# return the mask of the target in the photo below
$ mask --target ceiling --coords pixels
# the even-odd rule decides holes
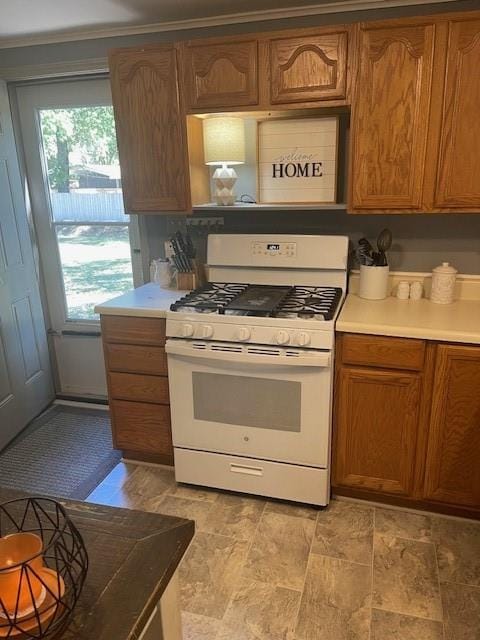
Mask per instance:
[[[240,22],[248,22],[260,19],[281,18],[359,9],[397,6],[412,4],[428,4],[434,2],[447,2],[453,0],[234,0],[28,0],[0,0],[0,47],[17,46],[46,42],[55,42],[131,33],[140,33],[147,30],[166,30]]]

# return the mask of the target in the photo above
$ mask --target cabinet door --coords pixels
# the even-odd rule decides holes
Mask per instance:
[[[439,345],[437,351],[436,372],[426,465],[425,486],[425,498],[456,504],[480,507],[480,347]]]
[[[373,490],[400,495],[409,495],[412,491],[420,394],[420,374],[343,367],[338,378],[336,413],[335,481],[336,485]]]
[[[440,148],[435,199],[435,206],[450,208],[480,208],[480,116],[480,19],[464,21],[453,21],[449,23],[449,36]]]
[[[202,109],[206,107],[217,108],[245,106],[258,104],[258,73],[257,69],[258,47],[256,39],[238,42],[210,43],[186,43],[184,49],[183,63],[184,69],[184,82],[188,110]]]
[[[109,60],[110,66],[113,103],[115,114],[125,208],[127,213],[185,211],[190,207],[189,197],[188,162],[186,136],[186,119],[182,113],[178,88],[176,52],[173,46],[160,45],[138,49],[117,50],[111,53]]]
[[[352,139],[353,151],[351,176],[352,186],[352,209],[419,209],[422,203],[424,170],[430,102],[434,40],[434,25],[428,24],[414,26],[374,27],[361,29],[360,42],[360,66],[356,86],[356,106],[353,111]]]
[[[272,39],[269,43],[270,71],[271,85],[271,104],[339,99],[346,97],[347,51],[347,30],[336,32],[305,36]]]

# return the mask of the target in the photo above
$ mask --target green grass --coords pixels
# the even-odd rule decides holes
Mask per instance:
[[[93,311],[95,305],[124,292],[133,287],[128,227],[100,226],[87,226],[79,227],[64,226],[56,228],[61,260],[69,320],[95,320],[99,318]]]

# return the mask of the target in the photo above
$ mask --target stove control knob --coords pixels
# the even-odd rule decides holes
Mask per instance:
[[[280,330],[276,335],[276,340],[277,344],[282,345],[288,344],[290,340],[290,337],[288,332],[284,330]]]
[[[201,330],[201,337],[205,339],[210,338],[213,336],[214,332],[214,328],[210,325],[202,325]]]
[[[240,327],[238,331],[238,338],[240,341],[245,342],[249,340],[251,336],[251,331],[249,327]]]
[[[311,341],[311,339],[310,335],[306,332],[300,332],[296,337],[296,341],[299,346],[304,347],[305,347],[309,345]]]
[[[182,337],[188,338],[189,337],[193,336],[194,332],[194,328],[192,324],[186,323],[184,324],[183,324],[181,329]]]

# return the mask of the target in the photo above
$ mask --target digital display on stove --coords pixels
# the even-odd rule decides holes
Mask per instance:
[[[280,244],[276,243],[267,243],[267,250],[272,251],[279,251],[280,249]]]

